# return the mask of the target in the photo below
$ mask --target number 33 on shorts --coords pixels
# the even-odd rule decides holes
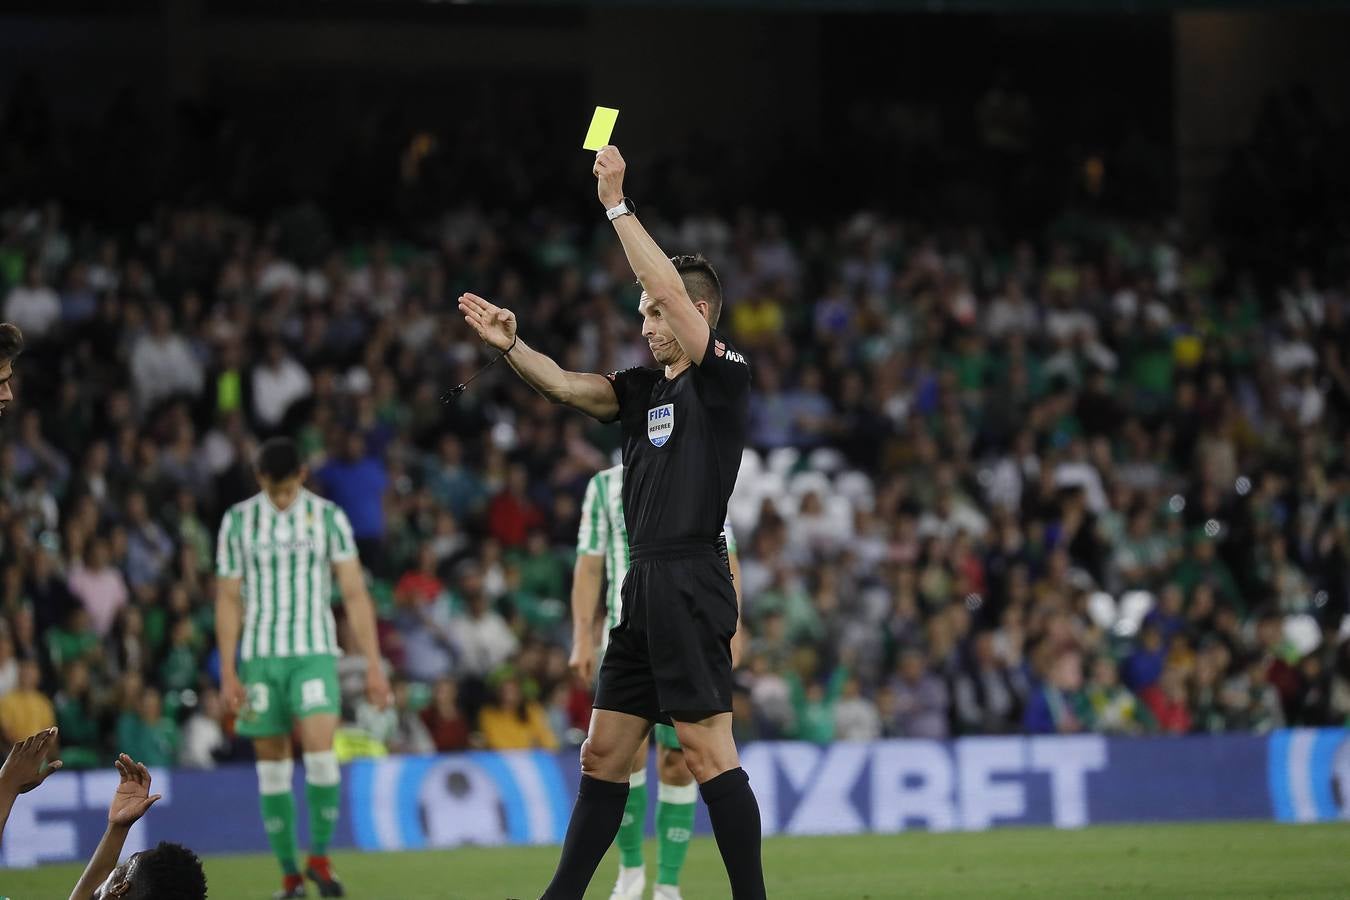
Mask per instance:
[[[297,720],[316,714],[340,714],[340,696],[334,657],[312,656],[296,658],[271,658],[246,660],[241,671],[247,694],[247,708],[239,719],[239,733],[246,737],[265,737],[289,733]]]

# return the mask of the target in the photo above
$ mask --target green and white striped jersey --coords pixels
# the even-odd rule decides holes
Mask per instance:
[[[577,550],[578,555],[605,556],[606,583],[605,589],[606,619],[601,641],[603,647],[607,643],[609,630],[617,625],[621,612],[621,587],[629,567],[629,548],[622,501],[623,465],[616,465],[595,474],[589,482],[584,495]],[[724,525],[728,553],[736,553],[736,544],[731,525],[728,520]]]
[[[358,556],[349,518],[336,504],[303,489],[287,510],[278,510],[263,492],[232,506],[223,519],[218,537],[217,573],[220,578],[240,578],[244,612],[240,644],[241,659],[291,657],[310,655],[340,655],[331,605],[333,564]]]

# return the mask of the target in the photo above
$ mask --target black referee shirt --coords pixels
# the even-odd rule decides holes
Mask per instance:
[[[623,505],[630,546],[697,539],[715,543],[725,521],[727,508],[741,462],[748,426],[749,367],[744,357],[711,328],[702,364],[692,365],[673,380],[666,380],[663,369],[637,367],[608,375],[617,396],[623,433]]]

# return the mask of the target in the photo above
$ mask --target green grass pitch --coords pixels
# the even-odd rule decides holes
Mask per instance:
[[[1146,898],[1350,898],[1350,824],[1306,826],[1240,823],[1154,826],[1095,827],[1077,831],[1006,829],[974,834],[903,833],[898,835],[767,839],[763,849],[769,895],[774,900],[837,900],[927,897],[980,898]],[[347,852],[336,855],[335,864],[354,900],[534,900],[547,882],[558,852],[556,846],[373,854]],[[205,862],[213,900],[264,900],[278,885],[277,870],[268,856],[212,857]],[[0,871],[0,894],[19,900],[66,898],[79,867],[61,866],[22,871]],[[688,900],[725,900],[729,892],[714,843],[705,837],[691,847],[682,891]],[[612,849],[586,898],[607,899],[617,863]],[[647,848],[649,882],[654,872],[655,846]]]

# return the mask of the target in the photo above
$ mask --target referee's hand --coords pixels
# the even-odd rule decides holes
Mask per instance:
[[[569,660],[569,666],[572,672],[586,684],[590,685],[593,681],[596,667],[596,655],[594,643],[584,639],[574,640],[573,648]]]
[[[611,145],[603,147],[598,151],[592,173],[597,177],[597,188],[598,196],[603,206],[608,209],[618,205],[624,199],[623,180],[626,169],[626,164],[617,147]]]
[[[517,324],[515,315],[511,311],[503,309],[472,293],[465,293],[459,297],[458,307],[466,322],[485,343],[501,351],[509,350],[515,340]]]

